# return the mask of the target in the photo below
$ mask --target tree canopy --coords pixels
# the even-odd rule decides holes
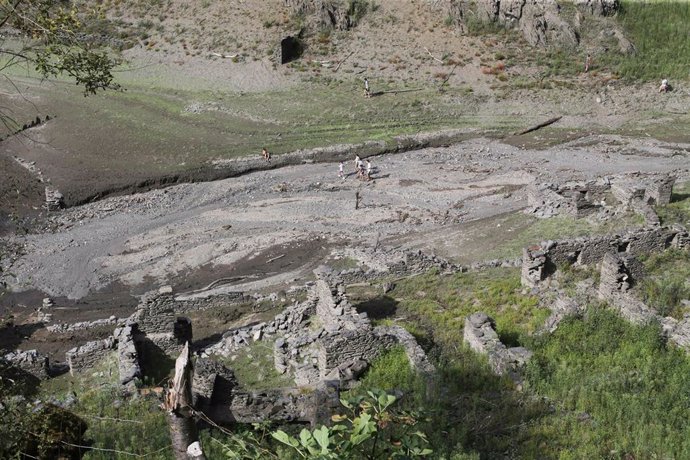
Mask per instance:
[[[94,94],[100,89],[115,89],[119,87],[113,80],[112,70],[117,63],[108,50],[101,45],[99,40],[86,32],[85,21],[97,15],[97,11],[78,10],[72,2],[65,0],[0,0],[0,75],[6,76],[6,71],[12,66],[24,63],[32,65],[43,78],[67,75],[74,79],[77,84],[83,86],[85,94]]]

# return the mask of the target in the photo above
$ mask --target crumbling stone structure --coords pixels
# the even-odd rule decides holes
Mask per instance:
[[[178,317],[171,304],[174,300],[171,288],[162,292],[152,292],[143,296],[136,311],[129,319],[129,323],[136,323],[139,334],[135,340],[142,341],[149,341],[159,348],[167,355],[175,358],[186,342],[192,339],[192,328],[191,321],[184,317]]]
[[[333,412],[339,405],[338,383],[321,382],[314,386],[306,387],[248,391],[241,388],[232,371],[218,362],[205,358],[197,358],[194,369],[193,388],[193,401],[195,409],[202,412],[216,423],[250,423],[271,420],[281,422],[308,422],[314,425],[327,422]]]
[[[609,177],[595,181],[570,183],[561,185],[548,183],[530,185],[527,190],[528,206],[527,212],[539,218],[547,218],[559,215],[565,215],[578,218],[595,215],[601,219],[620,211],[636,211],[644,217],[647,225],[659,225],[659,220],[652,206],[668,204],[676,177],[669,174],[643,173],[633,173]]]
[[[62,209],[64,206],[64,198],[63,194],[53,187],[47,186],[45,189],[45,203],[47,211],[56,211]]]
[[[403,346],[413,367],[429,377],[435,370],[411,334],[399,327],[373,327],[366,314],[358,312],[348,301],[341,278],[327,267],[315,270],[317,280],[311,283],[307,300],[294,305],[275,317],[273,321],[256,324],[226,332],[219,342],[200,351],[194,376],[194,405],[217,423],[236,422],[253,422],[268,419],[279,421],[325,422],[338,404],[338,389],[352,386],[378,354],[396,344]],[[175,299],[170,288],[165,287],[143,296],[137,310],[109,339],[88,343],[67,352],[71,372],[81,371],[92,366],[108,352],[116,349],[121,385],[130,386],[147,374],[147,364],[151,358],[174,357],[186,342],[191,341],[191,324],[188,319],[177,316],[177,305],[186,308],[204,308],[204,299],[193,297]],[[236,380],[232,371],[211,358],[214,354],[228,355],[249,344],[263,340],[274,340],[274,365],[279,372],[293,374],[297,387],[256,391],[244,390]]]
[[[517,382],[521,381],[520,372],[522,368],[532,355],[532,352],[522,347],[517,347],[507,348],[500,340],[495,330],[495,323],[489,316],[481,312],[477,312],[466,318],[465,322],[463,339],[469,345],[471,349],[479,353],[487,355],[491,367],[494,372],[499,375],[507,375],[512,379]]]
[[[88,342],[81,346],[70,349],[66,353],[66,360],[72,375],[76,373],[92,367],[103,358],[106,353],[116,347],[117,343],[115,337],[111,337],[101,340]]]
[[[110,350],[117,350],[121,383],[126,386],[145,374],[141,368],[163,357],[173,358],[178,354],[186,342],[192,340],[192,327],[189,319],[177,316],[173,308],[175,302],[170,288],[162,288],[161,290],[148,293],[144,295],[134,314],[125,320],[123,325],[115,329],[113,336],[108,339],[90,342],[67,351],[67,360],[71,373],[79,372],[91,367]],[[70,330],[70,327],[84,327],[80,323],[70,326],[60,325],[60,330]],[[96,321],[97,325],[112,324],[112,319]]]
[[[618,311],[623,318],[635,324],[645,324],[656,321],[660,324],[668,340],[690,352],[690,317],[686,315],[684,319],[680,321],[671,317],[663,317],[628,291],[635,281],[634,272],[635,259],[631,258],[625,258],[615,254],[607,254],[602,261],[600,283],[598,292],[599,298],[607,302],[610,306]]]
[[[600,281],[598,289],[598,298],[606,302],[627,320],[636,324],[644,324],[655,321],[662,325],[665,336],[673,343],[690,350],[690,314],[680,321],[670,317],[662,317],[654,310],[630,293],[630,289],[636,280],[642,279],[645,275],[644,267],[639,261],[636,256],[661,252],[669,248],[690,250],[690,235],[685,228],[679,226],[642,228],[622,235],[609,235],[558,241],[549,241],[523,249],[522,286],[538,289],[562,265],[600,265]],[[544,329],[552,333],[563,318],[582,312],[582,306],[573,299],[560,295],[550,307],[552,314],[546,321]]]
[[[140,334],[136,323],[131,323],[115,330],[114,337],[117,341],[118,363],[118,367],[121,385],[128,385],[132,384],[138,379],[142,378],[143,376],[139,353],[140,348],[137,345]]]
[[[404,346],[414,367],[422,372],[432,372],[433,367],[423,356],[421,348],[412,346],[410,340],[416,344],[412,336],[394,328],[374,328],[365,313],[359,313],[349,302],[345,293],[342,278],[326,266],[314,271],[317,279],[310,287],[307,300],[296,304],[275,317],[273,321],[227,332],[219,343],[204,350],[202,355],[209,356],[216,354],[227,355],[255,341],[274,338],[274,364],[277,371],[282,374],[289,373],[294,375],[296,385],[313,385],[322,380],[335,380],[346,387],[354,383],[359,375],[368,367],[368,363],[382,351],[398,343]]]
[[[584,306],[580,304],[575,300],[566,296],[558,296],[554,302],[548,306],[552,313],[546,320],[542,330],[549,333],[553,333],[564,319],[584,313]]]
[[[19,369],[41,380],[49,379],[50,373],[50,367],[48,357],[41,354],[36,350],[29,350],[23,351],[17,350],[4,355],[0,359],[11,366]]]
[[[688,231],[681,227],[644,228],[621,235],[616,234],[591,237],[584,237],[566,240],[543,242],[539,245],[531,246],[523,250],[522,285],[529,287],[537,286],[550,276],[558,265],[570,265],[574,264],[585,265],[597,264],[609,253],[630,255],[649,254],[662,251],[670,247],[683,248],[688,248]]]

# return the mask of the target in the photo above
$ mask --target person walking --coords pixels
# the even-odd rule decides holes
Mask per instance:
[[[339,167],[338,176],[342,179],[346,178],[345,177],[344,172],[344,166],[343,161],[340,161],[339,163]]]
[[[366,178],[367,180],[371,180],[372,169],[373,169],[372,165],[369,159],[367,159],[366,162]]]
[[[262,155],[264,160],[268,163],[270,163],[270,154],[266,148],[262,148]]]
[[[366,76],[364,79],[364,94],[367,98],[371,97],[371,93],[368,79]]]

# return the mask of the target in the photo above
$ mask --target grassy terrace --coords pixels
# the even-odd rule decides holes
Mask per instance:
[[[406,358],[398,349],[380,357],[365,377],[362,387],[397,388],[413,393],[404,401],[408,408],[421,410],[430,418],[426,427],[438,458],[599,458],[683,458],[689,452],[690,378],[690,361],[684,352],[667,346],[657,325],[633,326],[600,306],[591,306],[584,317],[567,320],[554,334],[539,336],[532,334],[548,313],[531,297],[520,292],[517,270],[495,269],[482,272],[440,277],[435,272],[400,281],[387,299],[378,299],[384,310],[395,315],[379,321],[401,324],[417,336],[439,365],[440,379],[429,400],[424,398],[424,385],[409,369]],[[462,326],[465,316],[475,311],[485,311],[495,318],[500,337],[509,344],[526,346],[536,353],[528,366],[524,388],[520,390],[507,380],[492,375],[484,358],[468,350],[462,343]],[[374,292],[352,293],[360,301]],[[375,312],[375,300],[366,302],[368,311]]]

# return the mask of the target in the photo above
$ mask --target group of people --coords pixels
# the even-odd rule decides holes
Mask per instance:
[[[372,179],[373,167],[371,161],[367,158],[364,163],[357,154],[354,160],[355,172],[358,178],[358,179],[367,181]],[[340,161],[339,165],[339,169],[338,176],[343,180],[346,176],[344,170],[344,162]]]

